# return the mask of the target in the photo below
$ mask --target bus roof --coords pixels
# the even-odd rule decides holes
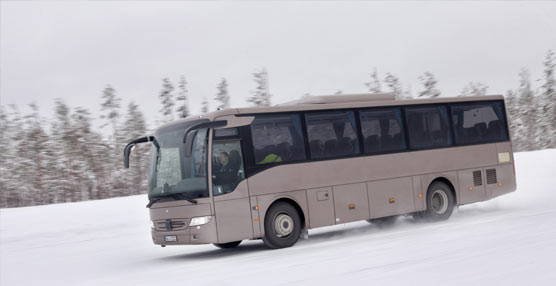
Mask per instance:
[[[176,124],[179,124],[188,121],[201,119],[205,118],[211,121],[223,116],[242,114],[270,113],[279,112],[290,112],[310,110],[322,110],[352,108],[376,107],[381,106],[389,106],[410,105],[423,104],[446,103],[476,101],[501,100],[505,98],[501,95],[474,96],[458,97],[444,97],[420,99],[395,99],[394,95],[390,93],[382,93],[380,94],[361,94],[339,95],[309,96],[296,100],[273,106],[263,107],[255,107],[233,108],[218,110],[202,115],[194,115],[165,124],[157,129]]]

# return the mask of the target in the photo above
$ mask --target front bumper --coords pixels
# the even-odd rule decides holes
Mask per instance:
[[[154,245],[176,245],[199,244],[217,243],[217,235],[215,219],[214,218],[208,223],[203,225],[191,227],[187,227],[186,229],[173,231],[174,230],[158,230],[151,228],[151,233]],[[165,236],[176,236],[177,240],[176,242],[165,241]]]

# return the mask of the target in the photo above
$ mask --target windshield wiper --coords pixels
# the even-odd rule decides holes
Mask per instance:
[[[197,200],[194,199],[187,196],[183,193],[175,193],[177,194],[172,194],[171,196],[178,199],[184,199],[194,204],[197,204]]]
[[[159,201],[165,198],[171,198],[175,200],[179,200],[183,199],[186,200],[191,203],[196,204],[197,204],[197,200],[187,197],[185,194],[181,193],[176,193],[174,194],[169,194],[152,198],[149,199],[149,203],[146,206],[146,208],[150,208],[154,203]]]

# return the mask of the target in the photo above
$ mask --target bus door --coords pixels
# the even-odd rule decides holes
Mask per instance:
[[[247,239],[253,237],[253,229],[249,194],[244,170],[243,157],[240,139],[229,139],[227,140],[214,140],[212,146],[212,188],[214,201],[217,230],[219,243],[223,243]]]

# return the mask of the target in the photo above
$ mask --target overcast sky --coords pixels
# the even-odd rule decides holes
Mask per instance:
[[[168,77],[175,83],[181,74],[187,76],[193,113],[199,113],[202,96],[214,98],[217,84],[222,77],[228,79],[233,106],[247,106],[246,99],[254,88],[252,73],[263,67],[269,72],[272,101],[277,104],[306,94],[332,94],[341,89],[344,93],[362,93],[375,66],[382,78],[387,71],[401,78],[404,88],[410,88],[414,95],[422,88],[417,77],[425,71],[434,72],[444,96],[456,96],[469,81],[479,81],[488,84],[490,94],[501,94],[518,85],[517,75],[521,67],[530,68],[533,81],[541,77],[543,59],[549,49],[556,50],[556,3],[552,2],[448,2],[265,2],[126,2],[0,2],[0,105],[16,104],[22,106],[34,101],[41,107],[43,116],[51,116],[55,98],[62,98],[72,107],[87,107],[97,116],[101,93],[106,84],[111,84],[126,104],[133,99],[150,120],[154,120],[160,105],[158,98],[162,78]]]

